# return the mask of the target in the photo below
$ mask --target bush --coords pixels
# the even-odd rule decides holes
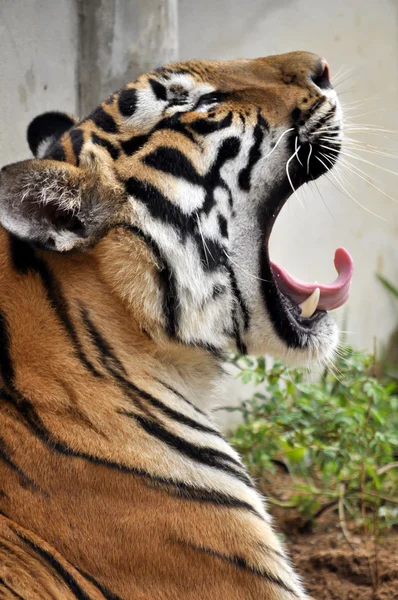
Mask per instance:
[[[326,371],[319,383],[308,383],[304,371],[290,369],[277,362],[235,356],[231,361],[239,370],[239,376],[243,382],[255,384],[255,393],[237,409],[242,413],[243,423],[237,427],[231,438],[232,444],[241,454],[251,472],[272,502],[290,507],[296,507],[311,521],[332,505],[339,509],[340,519],[344,524],[346,511],[354,522],[377,522],[377,528],[398,524],[398,475],[398,389],[396,381],[382,380],[375,378],[372,356],[347,348],[341,352],[333,371]],[[290,491],[288,499],[283,502],[273,492],[273,480],[278,463],[290,474]]]

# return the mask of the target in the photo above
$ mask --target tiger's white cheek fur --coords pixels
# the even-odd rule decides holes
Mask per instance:
[[[249,353],[258,354],[270,353],[293,363],[307,363],[314,359],[323,362],[330,358],[337,343],[337,329],[330,317],[326,318],[310,332],[302,335],[301,346],[293,349],[277,333],[268,311],[261,287],[260,260],[263,244],[259,215],[268,208],[286,174],[285,169],[289,151],[287,142],[282,135],[286,128],[269,131],[263,129],[263,137],[259,149],[261,157],[251,169],[247,169],[256,138],[253,127],[242,127],[241,123],[232,122],[230,126],[211,133],[200,140],[201,152],[192,152],[189,159],[200,183],[193,183],[182,173],[180,177],[164,171],[158,181],[159,190],[178,210],[186,226],[179,225],[166,215],[164,219],[156,218],[144,201],[131,197],[133,221],[157,246],[167,266],[169,290],[157,295],[159,320],[165,326],[164,303],[170,300],[173,304],[172,333],[180,342],[221,350],[234,346],[241,350],[244,346]],[[249,172],[249,185],[243,186],[239,177],[245,170]],[[213,178],[208,176],[219,163],[220,168]],[[205,207],[210,195],[211,199],[209,206]]]

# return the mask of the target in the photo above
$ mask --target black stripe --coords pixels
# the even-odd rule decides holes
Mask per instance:
[[[226,219],[223,215],[219,213],[217,216],[218,225],[219,227],[219,231],[221,236],[228,239],[229,235],[228,234],[228,224]]]
[[[189,127],[194,131],[202,135],[207,135],[220,130],[230,127],[232,123],[232,111],[230,111],[224,118],[219,121],[210,121],[206,119],[202,118],[189,123]]]
[[[241,336],[239,322],[236,314],[236,310],[234,310],[233,315],[233,330],[236,347],[239,353],[244,356],[248,354],[247,347],[245,343],[243,341]]]
[[[143,163],[165,173],[167,173],[179,178],[183,179],[194,185],[203,185],[203,177],[198,173],[193,165],[183,152],[175,148],[163,146],[162,145],[142,159]]]
[[[186,125],[180,122],[180,115],[177,114],[170,117],[165,118],[155,125],[153,129],[148,134],[135,136],[132,137],[128,140],[121,142],[122,150],[128,155],[132,155],[143,147],[155,132],[163,130],[170,130],[181,134],[194,143],[196,143],[194,136],[189,131]]]
[[[90,318],[87,310],[83,307],[82,312],[83,321],[89,333],[91,338],[99,352],[104,366],[112,376],[116,377],[118,382],[120,382],[140,397],[149,402],[152,407],[156,408],[170,418],[180,423],[188,426],[198,431],[209,433],[218,437],[223,437],[216,429],[202,424],[178,411],[173,409],[156,398],[152,395],[142,390],[123,376],[122,374],[127,374],[121,361],[116,357],[109,344]],[[115,372],[115,367],[119,372]]]
[[[30,487],[36,490],[40,489],[38,485],[28,476],[24,472],[10,457],[5,444],[4,440],[0,436],[0,460],[12,470],[17,473],[20,479],[20,482],[23,487]]]
[[[150,400],[151,405],[158,409],[168,417],[184,425],[186,425],[193,429],[214,435],[222,438],[222,435],[215,429],[211,427],[202,424],[178,411],[174,410],[157,399],[152,396]]]
[[[167,91],[165,86],[158,81],[154,79],[150,78],[148,81],[157,100],[166,101],[167,99]]]
[[[16,529],[10,526],[10,529],[32,550],[48,563],[56,573],[57,573],[73,594],[78,600],[93,600],[83,589],[72,574],[65,568],[53,554],[41,547],[24,535],[19,533]]]
[[[39,260],[33,247],[18,238],[12,234],[9,234],[10,259],[16,271],[25,276],[29,271],[38,272],[40,267]]]
[[[109,343],[94,325],[89,317],[88,310],[82,306],[81,311],[83,321],[89,333],[91,338],[99,352],[100,356],[105,367],[108,368],[110,361],[112,368],[116,368],[122,374],[126,375],[127,373],[122,363],[115,354],[114,350]]]
[[[163,293],[162,306],[165,319],[165,327],[168,334],[172,337],[176,337],[178,329],[179,313],[179,302],[177,288],[177,283],[172,269],[163,255],[159,247],[155,241],[136,227],[125,224],[122,224],[124,228],[140,238],[149,248],[155,257],[158,265],[158,270],[159,286]]]
[[[146,135],[133,136],[129,140],[121,142],[121,146],[123,150],[126,154],[130,156],[141,149],[147,142],[150,138],[150,134]]]
[[[121,463],[99,458],[87,453],[78,451],[58,440],[54,439],[41,420],[32,404],[26,399],[21,397],[17,400],[3,390],[0,397],[19,413],[34,435],[52,451],[69,458],[81,459],[97,466],[105,467],[118,472],[132,475],[142,478],[149,484],[155,486],[160,485],[162,490],[171,495],[187,500],[219,505],[226,508],[247,510],[262,520],[263,518],[249,503],[218,491],[189,485],[184,482],[153,475],[144,470],[132,467],[128,467]]]
[[[201,414],[207,417],[206,413],[204,412],[186,398],[178,391],[173,387],[168,384],[157,378],[156,377],[156,381],[170,391],[181,399],[188,404],[194,409]]]
[[[291,116],[290,114],[291,120],[291,125],[296,126],[298,125],[300,121],[303,117],[303,112],[299,107],[295,107],[291,112]],[[326,101],[326,96],[325,99]]]
[[[79,165],[79,158],[80,154],[83,144],[83,132],[80,128],[75,128],[70,131],[69,135],[72,143],[72,147],[76,158],[77,165]]]
[[[153,218],[160,220],[174,226],[184,235],[193,230],[194,219],[183,212],[178,205],[174,204],[155,187],[151,184],[135,177],[130,177],[125,183],[125,187],[128,195],[133,196],[145,204]]]
[[[255,567],[248,564],[245,558],[238,555],[225,555],[210,548],[198,546],[188,541],[177,539],[171,539],[170,541],[184,546],[198,553],[204,554],[228,563],[237,568],[248,572],[256,576],[266,580],[290,593],[295,597],[297,597],[293,589],[288,586],[280,577],[269,572]]]
[[[219,186],[227,190],[231,198],[230,190],[227,185],[220,176],[220,171],[227,161],[231,160],[237,157],[239,153],[241,145],[240,139],[234,135],[223,140],[219,149],[215,160],[209,172],[205,177],[206,196],[204,202],[201,212],[208,214],[215,204],[214,190]]]
[[[237,303],[241,310],[243,318],[245,331],[247,330],[250,324],[250,314],[241,292],[239,288],[235,274],[232,265],[227,264],[227,268],[230,278],[232,290]]]
[[[7,583],[5,581],[1,576],[0,578],[0,585],[4,587],[7,591],[11,593],[11,595],[19,600],[25,600],[23,596],[22,596],[17,592]]]
[[[218,151],[216,159],[212,167],[207,177],[206,175],[207,185],[213,182],[213,188],[215,182],[219,183],[219,174],[221,169],[225,164],[228,161],[236,158],[239,153],[241,145],[240,139],[236,136],[231,136],[224,139]]]
[[[238,181],[240,188],[245,191],[249,191],[251,182],[251,175],[254,168],[257,163],[258,163],[262,156],[261,150],[261,146],[264,138],[264,131],[258,118],[258,120],[253,132],[253,136],[254,142],[250,149],[249,154],[248,162],[246,166],[241,170],[239,174]]]
[[[94,144],[100,145],[106,149],[114,161],[115,160],[117,159],[120,153],[119,149],[117,147],[107,140],[99,136],[95,133],[93,133],[91,137]]]
[[[192,142],[196,144],[197,142],[195,138],[192,134],[187,128],[190,124],[185,124],[180,121],[180,114],[176,114],[162,120],[154,127],[153,132],[163,130],[170,130],[179,133],[183,135]]]
[[[177,337],[178,332],[180,312],[178,292],[177,289],[177,282],[173,270],[166,260],[163,258],[160,269],[158,273],[160,288],[163,292],[162,307],[165,320],[165,327],[166,331],[170,337]]]
[[[94,585],[102,594],[106,599],[107,600],[122,600],[121,598],[112,592],[105,586],[104,585],[99,583],[99,581],[92,576],[83,571],[79,568],[75,567],[78,572],[86,579]]]
[[[283,553],[279,551],[260,541],[258,544],[263,551],[267,552],[272,554],[280,559],[285,562],[285,565],[281,565],[285,567],[287,567],[286,563],[287,557]]]
[[[111,133],[115,134],[119,131],[116,123],[113,117],[102,108],[102,106],[98,106],[84,121],[91,120],[95,123],[95,125],[107,133]]]
[[[229,274],[232,292],[235,299],[235,303],[233,309],[233,323],[235,343],[239,353],[243,355],[247,355],[247,347],[242,338],[241,334],[239,321],[237,313],[237,309],[239,306],[243,319],[243,324],[244,330],[248,329],[250,321],[250,314],[241,294],[232,265],[228,264],[226,266]]]
[[[62,323],[74,347],[76,354],[84,366],[96,377],[100,378],[103,375],[97,370],[86,356],[84,352],[77,334],[70,317],[67,303],[65,298],[62,293],[60,285],[46,263],[40,259],[40,270],[39,272],[49,300],[59,319]]]
[[[197,462],[206,466],[218,469],[238,479],[250,487],[253,487],[253,484],[248,476],[243,472],[236,469],[231,465],[236,465],[240,468],[244,468],[234,458],[225,453],[210,447],[197,446],[174,434],[155,421],[128,411],[119,411],[136,422],[150,435],[162,441],[178,452]]]
[[[102,375],[93,365],[86,356],[83,349],[70,317],[67,303],[60,286],[50,268],[43,258],[39,257],[33,248],[26,243],[10,235],[10,251],[11,259],[16,270],[21,274],[25,275],[29,272],[37,273],[41,278],[48,300],[64,327],[74,347],[75,353],[85,367],[96,377],[102,377]]]
[[[11,392],[14,388],[14,379],[15,373],[10,350],[10,339],[8,325],[4,315],[0,311],[0,372],[4,383]]]
[[[135,88],[126,88],[121,91],[118,100],[118,105],[120,112],[123,116],[127,118],[132,116],[136,110],[137,100],[137,92]]]

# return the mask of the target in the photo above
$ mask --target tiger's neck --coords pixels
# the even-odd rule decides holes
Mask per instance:
[[[59,454],[100,463],[109,468],[122,464],[133,473],[158,481],[188,480],[199,489],[210,482],[227,496],[240,496],[240,502],[253,502],[252,485],[238,456],[222,437],[210,417],[209,404],[215,382],[220,379],[221,372],[218,360],[204,349],[179,346],[159,336],[154,338],[138,326],[134,300],[116,292],[116,287],[107,280],[101,257],[94,254],[70,256],[39,252],[10,237],[6,245],[6,266],[1,269],[0,301],[2,350],[1,371],[2,405],[10,407],[18,424],[20,439],[26,439],[26,429],[46,447],[56,448]],[[262,503],[255,495],[254,502],[259,513],[263,513]]]
[[[145,263],[141,265],[139,251],[130,273],[126,274],[109,255],[109,246],[105,242],[96,252],[83,255],[60,255],[40,252],[2,232],[0,239],[2,262],[0,273],[0,307],[8,340],[14,380],[12,384],[35,400],[44,407],[45,403],[41,396],[50,396],[45,390],[49,383],[56,390],[58,381],[64,391],[51,395],[51,411],[57,403],[62,407],[66,387],[77,387],[82,380],[88,394],[90,385],[107,382],[120,385],[122,373],[141,383],[146,387],[151,386],[153,381],[164,382],[165,392],[171,388],[202,410],[209,408],[213,385],[221,376],[218,359],[203,349],[183,346],[172,341],[163,333],[160,320],[148,315],[149,295],[154,290],[145,288],[148,278],[142,273],[152,266]],[[109,389],[108,396],[111,403],[113,393]],[[88,411],[90,406],[86,399],[84,403]]]

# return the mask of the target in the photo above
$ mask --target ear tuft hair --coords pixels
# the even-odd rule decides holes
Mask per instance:
[[[62,135],[76,124],[77,120],[73,117],[65,113],[53,111],[44,113],[34,118],[30,124],[27,131],[27,138],[29,146],[33,154],[37,158],[44,158],[52,146]]]
[[[6,166],[0,171],[0,224],[17,237],[42,248],[65,252],[77,247],[84,248],[96,239],[106,227],[115,204],[103,202],[101,183],[97,178],[95,173],[85,172],[75,166],[46,159],[40,160],[30,160]]]

